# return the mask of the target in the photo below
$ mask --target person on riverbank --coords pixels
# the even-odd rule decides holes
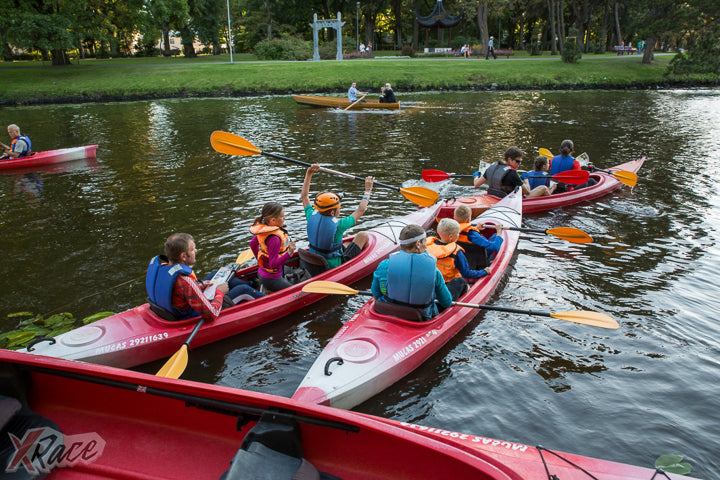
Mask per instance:
[[[439,238],[431,237],[427,239],[427,251],[437,259],[437,268],[441,273],[453,300],[457,300],[462,295],[468,291],[469,287],[467,280],[481,278],[491,273],[489,266],[475,270],[470,268],[463,248],[457,243],[460,232],[460,225],[456,220],[449,218],[442,218],[438,224],[436,230]]]
[[[5,153],[0,157],[0,159],[27,157],[31,152],[31,140],[25,135],[21,135],[19,127],[13,123],[7,126],[7,132],[11,139],[10,145],[0,143]]]
[[[361,57],[363,57],[365,56],[365,52],[366,48],[364,44],[364,43],[361,42],[359,46],[359,52]]]
[[[550,175],[556,175],[565,171],[576,170],[578,171],[582,169],[581,163],[571,156],[574,151],[574,145],[571,139],[566,139],[561,142],[560,149],[560,155],[557,155],[550,160]],[[585,184],[573,186],[568,186],[563,184],[559,184],[554,193],[560,193],[583,188],[594,185],[597,183],[595,179],[590,178]]]
[[[368,206],[374,180],[372,176],[366,177],[364,194],[356,210],[349,216],[340,219],[341,200],[337,195],[327,191],[319,193],[311,204],[309,194],[312,175],[320,169],[317,163],[308,167],[301,192],[301,197],[307,222],[307,232],[310,252],[325,257],[330,268],[336,267],[358,255],[365,246],[369,238],[367,232],[360,232],[356,234],[352,242],[345,247],[342,242],[344,232],[355,225],[365,212]]]
[[[291,286],[290,282],[283,277],[284,265],[292,256],[296,249],[295,243],[291,241],[284,226],[285,218],[284,206],[276,202],[269,202],[264,205],[260,215],[255,220],[250,230],[254,236],[250,243],[250,247],[258,262],[258,277],[260,284],[270,291],[275,292]]]
[[[397,103],[395,96],[390,83],[386,83],[385,85],[381,87],[381,95],[379,99],[380,103]]]
[[[487,47],[486,56],[486,60],[490,59],[489,58],[489,55],[492,55],[494,59],[498,59],[495,53],[494,42],[494,37],[490,36]]]
[[[165,255],[158,255],[151,260],[146,277],[146,289],[151,302],[171,314],[175,319],[179,320],[199,315],[207,322],[213,322],[218,316],[222,308],[225,295],[230,291],[227,283],[218,283],[212,300],[205,297],[204,292],[210,285],[209,281],[198,281],[191,267],[195,264],[197,250],[195,242],[192,236],[186,233],[173,233],[166,241],[164,247]]]
[[[524,194],[529,194],[530,192],[517,172],[517,169],[522,162],[524,154],[522,150],[517,147],[510,147],[505,153],[503,159],[490,166],[481,175],[479,171],[474,172],[474,185],[476,188],[486,183],[488,184],[488,194],[503,198],[513,191],[518,187],[522,188]]]
[[[437,259],[427,252],[426,239],[426,233],[420,225],[411,224],[404,227],[399,234],[400,250],[392,254],[380,263],[374,273],[371,288],[372,295],[379,301],[417,309],[426,321],[439,313],[439,308],[448,308],[452,303],[452,295],[445,282],[442,274],[437,267]]]
[[[356,89],[356,82],[352,82],[351,86],[348,91],[348,100],[351,102],[355,102],[358,100],[357,95],[359,95],[364,96],[368,94],[368,92],[361,92]],[[362,100],[360,101],[363,103],[366,101]]]
[[[521,177],[524,181],[526,188],[530,190],[530,194],[526,195],[529,197],[547,196],[552,194],[556,189],[558,184],[550,181],[550,174],[548,173],[549,165],[548,157],[539,156],[534,159],[534,169],[533,171],[522,174]]]
[[[464,249],[465,256],[471,269],[485,268],[490,264],[495,255],[499,250],[503,242],[502,233],[503,225],[495,225],[489,228],[494,228],[495,232],[488,239],[481,233],[479,228],[471,224],[472,209],[467,205],[462,204],[455,208],[453,214],[453,218],[459,225],[459,233],[457,241],[460,246]]]

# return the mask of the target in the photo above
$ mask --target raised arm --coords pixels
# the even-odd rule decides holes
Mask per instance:
[[[360,218],[365,212],[368,206],[374,180],[374,177],[368,176],[365,180],[365,190],[361,202],[357,208],[352,214],[352,215],[357,223]]]
[[[315,172],[319,171],[319,164],[316,163],[307,168],[305,177],[301,191],[301,196],[303,207],[306,207],[311,204],[309,196],[310,185],[312,176]]]

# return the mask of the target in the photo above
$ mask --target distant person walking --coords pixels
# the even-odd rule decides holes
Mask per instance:
[[[364,43],[360,43],[359,48],[359,50],[361,57],[365,57],[364,56],[366,48]]]
[[[490,36],[487,47],[486,56],[486,60],[490,59],[489,58],[489,55],[492,54],[493,58],[497,60],[497,57],[495,53],[494,44],[494,37]]]

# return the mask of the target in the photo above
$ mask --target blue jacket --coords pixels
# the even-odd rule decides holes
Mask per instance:
[[[566,155],[558,155],[552,158],[551,165],[550,174],[555,175],[572,169],[574,165],[575,160],[572,156]]]
[[[155,304],[170,312],[178,319],[189,318],[199,314],[192,309],[182,311],[173,306],[172,301],[172,293],[175,281],[178,275],[188,275],[192,274],[192,270],[189,266],[181,264],[167,265],[168,259],[163,255],[159,255],[151,259],[146,276],[146,288],[150,301]]]
[[[533,170],[533,171],[522,174],[522,178],[528,180],[531,190],[535,188],[540,185],[549,186],[550,174],[545,171],[539,171]]]
[[[339,219],[333,216],[326,216],[315,210],[309,218],[307,224],[307,232],[309,243],[309,248],[312,253],[318,254],[326,258],[331,258],[341,256],[342,252],[342,243],[334,242],[334,238],[337,231]]]

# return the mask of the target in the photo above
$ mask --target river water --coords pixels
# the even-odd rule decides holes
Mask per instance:
[[[577,227],[593,235],[595,243],[576,246],[548,236],[523,235],[512,267],[491,300],[491,304],[538,310],[595,310],[617,318],[622,328],[610,331],[543,318],[484,311],[434,357],[402,381],[356,408],[365,413],[650,467],[660,454],[680,454],[693,465],[693,476],[716,479],[720,468],[718,429],[720,422],[720,329],[716,320],[720,304],[720,211],[716,177],[720,169],[720,90],[625,91],[434,93],[399,96],[409,107],[399,112],[341,112],[297,107],[290,97],[173,100],[2,109],[3,122],[19,124],[38,150],[99,143],[96,162],[74,162],[56,170],[0,174],[0,218],[3,287],[0,291],[0,332],[16,327],[7,314],[26,310],[46,315],[67,310],[79,318],[103,310],[121,311],[145,301],[144,274],[148,259],[160,252],[165,238],[176,230],[194,234],[199,248],[197,269],[201,274],[231,261],[248,245],[252,220],[267,200],[284,203],[291,236],[304,239],[304,223],[299,196],[305,168],[264,156],[230,157],[213,151],[208,138],[214,129],[237,133],[264,150],[361,176],[372,175],[388,185],[423,185],[438,189],[442,198],[472,194],[469,178],[429,185],[420,180],[424,168],[467,174],[499,158],[507,146],[516,145],[527,151],[525,169],[541,146],[556,152],[562,139],[573,138],[578,153],[586,150],[596,167],[609,167],[643,155],[648,156],[635,189],[625,187],[602,199],[551,212],[525,216],[524,225],[534,228]],[[190,363],[182,378],[289,396],[324,345],[362,303],[362,298],[332,297],[260,329],[190,351]],[[389,216],[402,215],[416,207],[394,191],[377,188],[360,228],[367,228]],[[311,188],[346,192],[346,214],[358,205],[362,183],[318,173]],[[138,368],[154,373],[163,361]]]

